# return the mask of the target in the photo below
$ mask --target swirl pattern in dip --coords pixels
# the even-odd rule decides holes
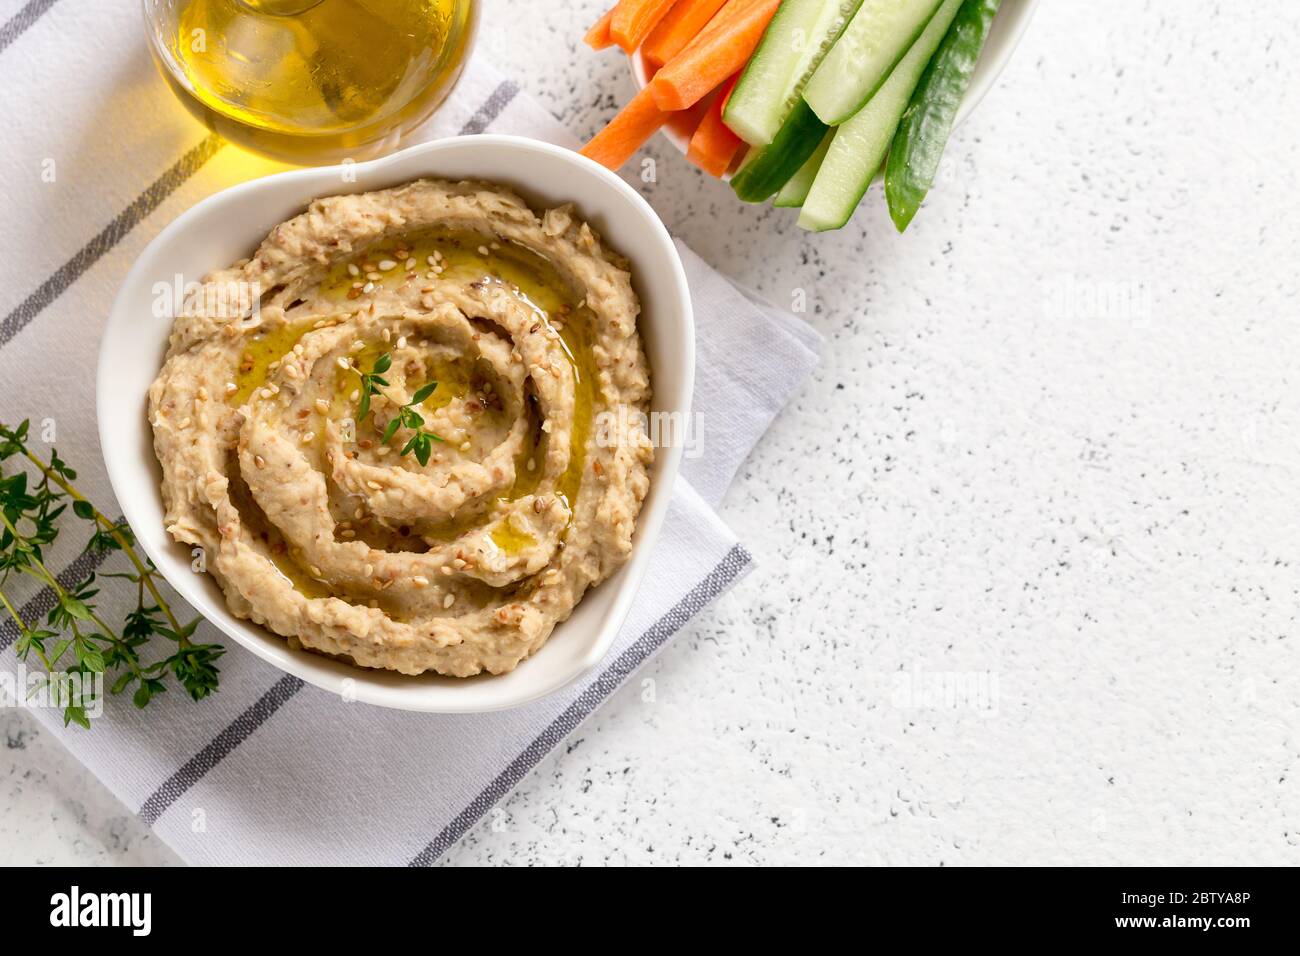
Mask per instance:
[[[210,275],[175,320],[167,358],[148,396],[170,534],[200,549],[232,611],[312,649],[372,667],[463,676],[507,672],[540,647],[584,594],[627,560],[653,454],[643,426],[650,396],[650,372],[636,324],[639,306],[626,265],[566,206],[536,216],[518,196],[491,184],[421,180],[396,189],[324,199],[274,229],[252,258]],[[407,404],[434,436],[426,465],[404,450],[417,430],[391,422]],[[386,366],[367,415],[359,416],[364,373]]]

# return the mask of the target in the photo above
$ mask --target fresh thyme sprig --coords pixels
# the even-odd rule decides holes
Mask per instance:
[[[357,418],[358,422],[364,421],[371,411],[371,396],[380,394],[379,386],[388,387],[390,383],[381,376],[391,367],[391,353],[384,353],[376,359],[371,372],[367,373],[353,366],[353,370],[361,379],[360,399],[357,411]]]
[[[30,423],[25,421],[12,430],[0,423],[0,604],[19,628],[14,650],[22,661],[34,656],[47,671],[45,678],[64,710],[64,722],[90,728],[88,708],[95,703],[93,675],[115,676],[110,692],[118,695],[134,685],[133,702],[141,708],[167,689],[166,678],[171,675],[197,701],[216,691],[220,677],[215,662],[225,651],[219,644],[195,644],[192,639],[201,617],[182,625],[159,590],[158,572],[149,559],[140,557],[128,525],[110,520],[72,485],[77,473],[52,450],[48,462],[36,455],[27,444]],[[135,584],[137,603],[118,630],[103,620],[93,601],[99,590],[93,570],[66,587],[46,565],[43,548],[55,541],[60,530],[56,522],[71,502],[74,516],[91,524],[93,531],[83,553],[102,555],[117,551],[126,556],[134,570],[101,576],[127,579]],[[26,620],[3,589],[15,573],[26,574],[52,590],[55,601],[42,627]],[[145,664],[139,652],[155,635],[174,643],[176,649],[161,659]],[[29,471],[4,467],[10,459],[26,459],[40,476],[32,485]],[[76,674],[79,694],[67,692]],[[58,667],[71,650],[70,662]]]
[[[383,443],[389,443],[400,427],[406,428],[413,433],[400,451],[401,455],[413,454],[422,466],[426,466],[431,456],[433,442],[444,442],[443,438],[423,427],[425,420],[415,407],[429,398],[438,386],[437,381],[430,381],[417,390],[408,403],[399,407],[398,414],[389,421],[382,434]],[[362,381],[361,394],[357,411],[358,422],[364,420],[370,413],[372,396],[381,394],[380,388],[389,386],[388,381],[381,376],[391,367],[391,353],[384,353],[377,358],[370,373],[354,368]]]

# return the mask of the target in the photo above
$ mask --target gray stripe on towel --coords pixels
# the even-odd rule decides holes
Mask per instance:
[[[107,226],[58,269],[21,303],[0,321],[0,347],[4,346],[121,240],[173,192],[193,175],[225,145],[225,141],[211,133],[147,188]]]
[[[470,135],[482,133],[500,114],[519,92],[519,88],[512,80],[504,80],[497,87],[486,102],[471,117],[460,130],[460,135]]]
[[[151,827],[171,805],[272,716],[280,707],[303,688],[304,682],[299,678],[287,674],[282,677],[257,701],[237,717],[211,742],[179,769],[146,800],[138,815]]]
[[[540,734],[436,837],[410,861],[410,866],[430,866],[464,835],[471,826],[515,787],[534,766],[569,734],[691,618],[725,590],[751,562],[753,558],[737,543],[709,575],[629,647],[559,716]]]
[[[0,322],[0,348],[6,344],[163,201],[198,170],[225,145],[225,141],[212,133],[152,184],[99,234],[62,266]],[[462,135],[481,133],[494,121],[520,90],[513,81],[504,80],[494,91],[486,102],[474,113],[461,130]],[[10,23],[22,16],[21,12]]]
[[[57,0],[31,0],[24,7],[0,27],[0,53],[6,48],[41,17]]]

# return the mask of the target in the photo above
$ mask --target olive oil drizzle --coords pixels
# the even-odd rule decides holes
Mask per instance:
[[[409,234],[369,248],[333,265],[319,287],[323,296],[340,302],[340,313],[365,297],[364,286],[395,287],[406,281],[428,281],[428,273],[436,269],[436,279],[466,284],[485,281],[496,284],[530,309],[544,328],[557,334],[573,377],[575,391],[569,462],[557,479],[553,492],[572,513],[581,491],[597,398],[598,377],[592,348],[594,318],[584,298],[544,257],[525,247],[467,230],[436,229]],[[498,503],[497,516],[475,508],[423,533],[434,540],[451,541],[485,521],[491,522],[489,537],[504,554],[517,554],[537,544],[536,537],[515,527],[501,511],[511,502],[536,493],[542,477],[547,437],[539,428],[530,428],[515,461],[515,480]],[[304,322],[287,322],[249,339],[229,402],[236,406],[244,404],[269,380],[277,366],[320,320],[318,316]],[[440,384],[423,404],[430,413],[473,392],[476,371],[471,361],[460,358],[432,363],[425,373]],[[271,555],[276,570],[309,598],[330,595],[329,585],[309,574],[290,553]],[[355,373],[338,369],[330,414],[349,414],[355,404],[349,398],[360,383]],[[393,343],[374,341],[351,357],[356,368],[369,369],[381,354],[393,351]],[[536,414],[529,400],[523,414]]]

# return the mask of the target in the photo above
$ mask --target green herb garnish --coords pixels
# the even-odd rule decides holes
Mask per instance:
[[[435,390],[438,383],[432,380],[417,390],[408,403],[400,407],[396,416],[389,421],[382,434],[382,442],[389,443],[400,427],[405,427],[413,433],[400,451],[401,455],[413,454],[422,466],[427,465],[431,455],[433,441],[444,442],[443,438],[423,428],[425,420],[413,407],[424,402]],[[371,412],[371,395],[380,394],[380,387],[389,387],[388,381],[381,377],[391,366],[391,353],[385,353],[377,358],[370,372],[354,369],[361,379],[362,387],[357,412],[358,421],[364,420]]]
[[[94,687],[94,674],[113,678],[111,693],[120,694],[134,686],[133,703],[141,708],[167,689],[166,678],[173,677],[197,702],[218,689],[219,672],[214,662],[225,652],[221,645],[192,643],[201,616],[181,625],[159,589],[158,571],[150,560],[137,552],[133,535],[126,523],[111,521],[72,485],[77,473],[52,449],[47,463],[28,447],[29,421],[25,421],[13,430],[0,423],[0,604],[18,626],[15,654],[24,661],[34,656],[46,670],[44,677],[63,709],[65,725],[74,723],[89,729],[88,706],[96,702],[86,696]],[[95,528],[82,554],[123,553],[135,570],[101,576],[129,580],[136,586],[136,607],[117,630],[102,618],[93,600],[99,591],[94,570],[65,587],[45,563],[44,548],[54,542],[60,531],[57,521],[71,502],[73,515]],[[56,599],[43,625],[25,620],[3,588],[15,574],[26,574],[50,589]],[[145,664],[139,652],[156,636],[175,643],[174,651],[161,659]],[[3,465],[11,459],[26,459],[40,475],[33,486],[29,472]],[[80,696],[74,700],[68,691],[71,675],[78,675]]]

